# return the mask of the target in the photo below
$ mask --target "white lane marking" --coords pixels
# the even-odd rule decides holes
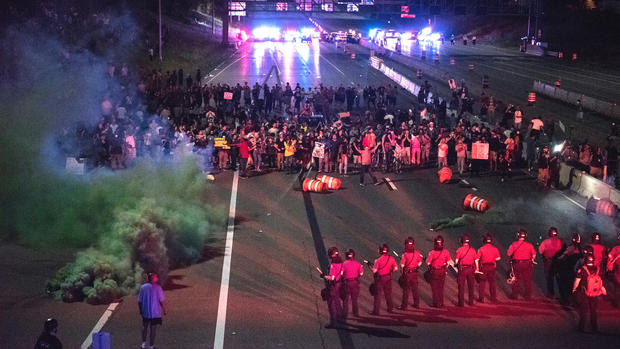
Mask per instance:
[[[204,83],[206,84],[210,83],[212,81],[217,78],[217,77],[231,66],[236,63],[242,59],[246,57],[246,55],[243,55],[232,62],[221,70],[207,81]]]
[[[461,179],[461,183],[466,184],[464,185],[470,186],[473,191],[477,191],[478,189],[478,188],[470,184],[467,180],[463,179]]]
[[[322,55],[319,55],[320,57],[321,58],[331,65],[331,66],[344,76],[345,76],[345,73],[339,69],[339,68],[326,58]]]
[[[398,190],[394,183],[393,183],[389,177],[388,177],[384,178],[384,179],[388,185],[391,189],[391,190],[396,191]]]
[[[230,276],[231,262],[233,242],[234,232],[235,216],[237,196],[238,186],[239,172],[235,171],[233,179],[231,194],[226,241],[222,271],[221,284],[218,307],[216,327],[214,341],[214,349],[223,349],[224,343],[226,317],[228,296]]]
[[[463,179],[461,179],[462,180],[460,181],[466,185],[470,185],[470,184],[467,180]]]
[[[120,302],[114,302],[109,305],[93,328],[88,335],[82,344],[80,348],[83,349],[87,349],[91,346],[92,342],[92,335],[100,331],[118,306]]]
[[[585,210],[587,209],[583,206],[583,205],[579,203],[562,192],[558,190],[553,190],[558,193],[571,202],[577,206]]]

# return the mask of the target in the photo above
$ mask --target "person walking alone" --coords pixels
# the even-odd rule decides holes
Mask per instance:
[[[148,283],[143,284],[140,288],[138,299],[138,306],[140,314],[142,318],[142,343],[141,348],[146,348],[147,333],[150,331],[149,344],[149,349],[153,349],[157,331],[157,326],[162,325],[162,316],[167,314],[164,295],[162,287],[158,283],[159,279],[157,273],[148,273]]]

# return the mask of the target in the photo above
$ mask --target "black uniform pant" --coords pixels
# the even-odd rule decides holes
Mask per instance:
[[[616,267],[615,267],[612,275],[612,279],[615,287],[614,286],[614,291],[611,295],[611,300],[614,307],[618,307],[620,304],[620,268]]]
[[[485,287],[488,282],[490,299],[493,302],[497,301],[496,284],[496,265],[492,263],[486,263],[481,265],[481,272],[483,273],[480,278],[479,287],[479,301],[483,301],[485,294]]]
[[[345,292],[345,296],[343,310],[343,318],[346,319],[348,315],[349,303],[350,301],[352,309],[352,313],[356,316],[359,316],[358,304],[358,300],[360,291],[360,283],[358,279],[353,279],[349,280],[344,281]]]
[[[555,294],[554,290],[557,277],[556,258],[547,258],[543,257],[544,267],[544,273],[546,282],[547,296],[551,297]]]
[[[372,179],[374,184],[375,183],[377,182],[377,179],[372,172],[371,167],[371,165],[362,165],[362,167],[360,171],[360,183],[363,184],[364,184],[364,179],[365,173],[369,173],[368,174]]]
[[[524,261],[513,261],[512,263],[516,280],[512,285],[512,289],[511,298],[516,299],[521,292],[525,300],[530,300],[532,292],[533,266],[530,260],[526,260]]]
[[[579,330],[584,332],[586,321],[589,314],[590,319],[591,331],[598,331],[597,313],[598,297],[590,297],[586,296],[584,291],[579,291],[579,305],[578,309],[579,315]]]
[[[374,296],[374,305],[373,314],[379,314],[380,312],[381,297],[383,293],[384,295],[387,306],[388,312],[392,312],[393,307],[392,290],[392,285],[391,276],[389,273],[388,275],[378,276],[375,278],[376,292]]]
[[[433,307],[443,307],[444,299],[444,287],[446,276],[446,268],[445,267],[441,268],[431,268],[431,276],[430,281],[432,293]]]
[[[340,282],[337,282],[328,284],[328,307],[330,318],[330,325],[335,325],[343,319],[343,309],[342,300],[340,297],[340,287],[342,286]]]
[[[460,266],[459,271],[457,276],[458,290],[458,305],[463,307],[464,303],[465,289],[467,283],[469,297],[468,301],[469,305],[473,305],[474,301],[474,271],[473,266]]]
[[[413,272],[405,272],[404,276],[405,280],[403,291],[401,306],[402,309],[407,309],[408,303],[409,293],[411,292],[413,300],[413,304],[415,308],[419,308],[419,303],[418,280],[418,275],[417,271]]]

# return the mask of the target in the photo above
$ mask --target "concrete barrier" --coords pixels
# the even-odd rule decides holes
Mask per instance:
[[[584,108],[608,116],[620,119],[620,108],[614,103],[604,101],[578,93],[565,90],[536,80],[533,84],[534,91],[551,98],[557,99],[570,104],[577,105],[579,100]]]
[[[620,191],[600,180],[576,168],[563,163],[562,162],[560,170],[560,182],[563,186],[580,195],[587,198],[592,197],[599,199],[608,199],[616,205],[620,207]]]

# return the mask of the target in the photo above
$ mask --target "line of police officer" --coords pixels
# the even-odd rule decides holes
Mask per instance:
[[[471,245],[469,235],[465,234],[461,239],[462,246],[457,249],[453,261],[448,250],[444,248],[444,238],[440,235],[434,239],[434,247],[425,259],[428,270],[424,274],[424,279],[431,284],[433,307],[440,308],[444,306],[444,288],[447,271],[450,266],[457,272],[458,296],[458,306],[464,306],[466,287],[468,292],[468,305],[474,305],[474,287],[476,279],[479,285],[477,302],[482,303],[486,297],[493,303],[497,303],[496,268],[501,258],[498,248],[493,245],[493,238],[489,233],[483,237],[483,246],[476,251]],[[580,270],[585,267],[600,273],[605,250],[601,242],[600,234],[594,233],[591,246],[581,249],[579,233],[574,235],[571,246],[564,247],[554,226],[548,232],[549,237],[540,244],[539,251],[543,258],[548,298],[554,295],[554,280],[558,280],[562,303],[564,293],[568,293],[576,277],[580,281]],[[346,259],[343,263],[337,247],[332,247],[327,251],[331,261],[329,272],[321,275],[326,281],[326,288],[322,294],[329,305],[330,323],[325,327],[332,328],[347,320],[350,302],[354,316],[359,317],[358,299],[360,292],[360,280],[364,272],[362,264],[355,259],[355,252],[351,249],[346,252]],[[527,241],[527,232],[522,229],[517,232],[517,240],[510,245],[507,252],[510,262],[510,271],[507,281],[511,286],[510,298],[516,300],[520,294],[526,300],[532,300],[533,271],[537,252],[533,245]],[[383,244],[379,249],[379,256],[374,262],[364,261],[372,270],[374,280],[369,289],[374,298],[372,315],[380,315],[381,302],[384,297],[388,313],[392,313],[394,307],[392,295],[392,273],[398,270],[397,260],[391,255],[388,244]],[[425,258],[415,247],[415,240],[409,236],[404,243],[404,251],[400,258],[400,268],[402,273],[398,280],[403,291],[401,304],[397,309],[406,310],[409,304],[409,295],[411,294],[414,308],[419,308],[418,272]],[[607,269],[614,272],[616,296],[612,297],[615,305],[620,295],[620,245],[610,251]],[[596,316],[596,308],[579,306],[581,320],[589,313],[591,317],[593,330],[597,331]],[[576,283],[572,292],[584,290],[585,280],[582,285]],[[592,304],[582,300],[580,304]],[[580,331],[583,324],[580,320]]]

